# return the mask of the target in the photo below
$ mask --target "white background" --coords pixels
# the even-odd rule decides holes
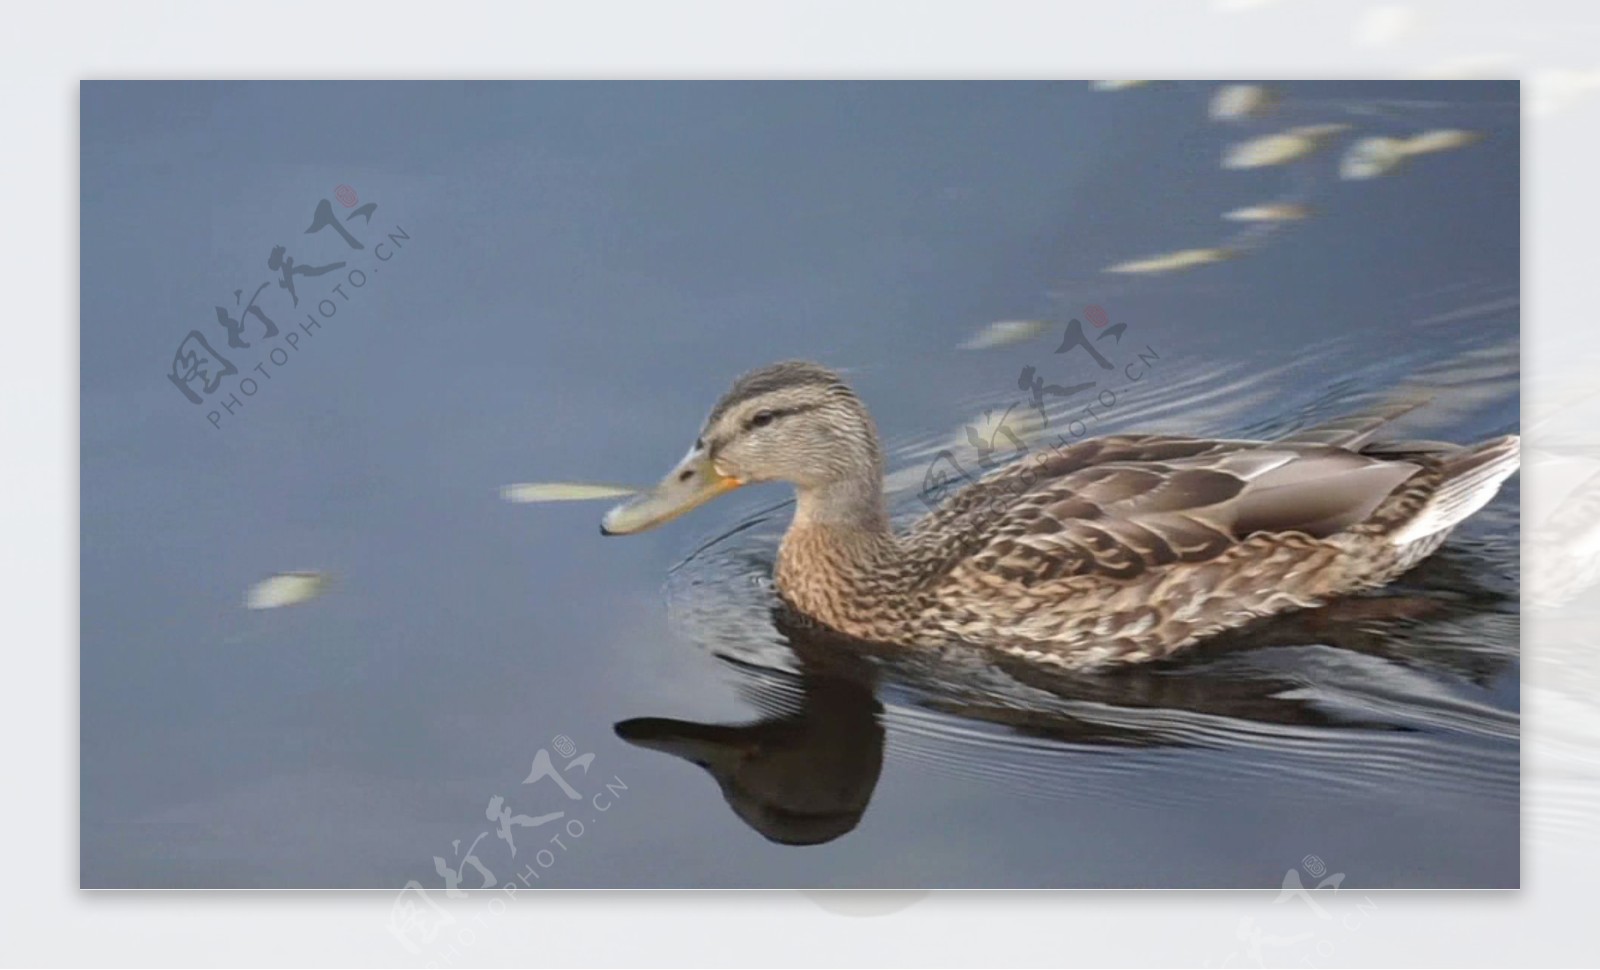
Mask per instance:
[[[1293,78],[1451,76],[1521,77],[1524,81],[1525,409],[1575,373],[1600,380],[1592,350],[1598,242],[1594,172],[1600,91],[1586,89],[1600,65],[1600,6],[1592,3],[1382,3],[1279,0],[1059,3],[751,3],[274,3],[38,4],[8,6],[0,49],[3,84],[5,377],[0,382],[4,493],[3,733],[9,777],[0,811],[6,883],[0,908],[0,957],[32,965],[419,965],[385,930],[394,893],[88,893],[78,891],[77,650],[78,454],[77,83],[81,78],[256,77],[766,77]],[[1265,951],[1298,965],[1594,965],[1596,822],[1600,822],[1600,705],[1544,688],[1589,660],[1540,657],[1546,623],[1567,620],[1560,613],[1526,618],[1523,891],[1375,894],[1358,914],[1354,892],[1333,897],[1327,921],[1302,904],[1274,905],[1272,893],[526,893],[480,924],[462,910],[455,964],[751,966],[765,964],[1257,965],[1239,936],[1253,925],[1279,937],[1311,932],[1312,944]],[[1530,528],[1540,514],[1531,497],[1523,515]]]

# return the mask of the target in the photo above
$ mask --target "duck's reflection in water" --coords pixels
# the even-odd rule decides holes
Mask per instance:
[[[871,666],[840,655],[829,658],[806,647],[804,638],[794,641],[803,667],[796,680],[798,708],[743,725],[718,725],[650,717],[627,720],[614,726],[618,736],[635,745],[676,755],[707,770],[717,782],[730,808],[749,826],[772,841],[795,846],[828,843],[855,828],[867,808],[881,770],[885,738],[881,706],[875,697]]]
[[[1063,757],[1086,748],[1173,748],[1207,743],[1195,727],[1233,724],[1238,733],[1319,731],[1406,732],[1420,730],[1418,721],[1364,705],[1344,709],[1305,687],[1319,679],[1298,654],[1276,656],[1266,647],[1329,647],[1337,670],[1327,681],[1339,690],[1382,692],[1405,670],[1483,686],[1505,668],[1509,658],[1442,641],[1438,629],[1506,603],[1506,594],[1471,585],[1447,555],[1425,570],[1455,595],[1404,595],[1354,598],[1272,619],[1204,643],[1177,660],[1093,674],[1067,673],[985,655],[987,668],[976,678],[970,666],[952,670],[949,656],[845,641],[779,609],[772,618],[799,666],[795,674],[724,659],[743,674],[741,689],[767,716],[754,722],[726,726],[646,716],[619,722],[614,729],[628,743],[680,757],[708,771],[737,817],[772,842],[812,846],[837,839],[858,827],[881,772],[885,743],[884,709],[877,696],[887,686],[896,704],[998,726],[1010,734],[1061,743]]]

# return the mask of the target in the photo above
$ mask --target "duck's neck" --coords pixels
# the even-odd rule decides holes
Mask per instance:
[[[885,601],[896,596],[901,546],[891,530],[880,477],[863,476],[822,486],[798,488],[795,515],[780,547],[775,578],[779,590],[793,606],[845,633],[863,637],[874,635],[867,626],[890,605]]]
[[[881,475],[864,475],[838,480],[822,485],[797,487],[795,512],[790,530],[819,528],[870,534],[892,539]]]

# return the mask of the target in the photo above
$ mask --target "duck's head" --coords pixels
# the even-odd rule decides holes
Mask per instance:
[[[776,481],[790,482],[804,495],[862,483],[875,491],[881,488],[882,458],[873,422],[859,399],[835,372],[815,363],[789,360],[742,375],[712,409],[696,439],[684,458],[654,487],[611,509],[602,519],[601,532],[610,535],[635,533],[660,525],[717,496],[747,484]]]

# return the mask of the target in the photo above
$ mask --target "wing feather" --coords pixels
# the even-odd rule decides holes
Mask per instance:
[[[1322,539],[1367,519],[1389,495],[1420,468],[1416,463],[1363,455],[1336,445],[1312,443],[1257,443],[1145,436],[1098,439],[1063,451],[1026,469],[1014,465],[966,490],[911,531],[913,540],[921,539],[962,572],[973,570],[1027,586],[1068,576],[1097,575],[1123,580],[1178,562],[1205,564],[1260,533],[1295,533]]]

